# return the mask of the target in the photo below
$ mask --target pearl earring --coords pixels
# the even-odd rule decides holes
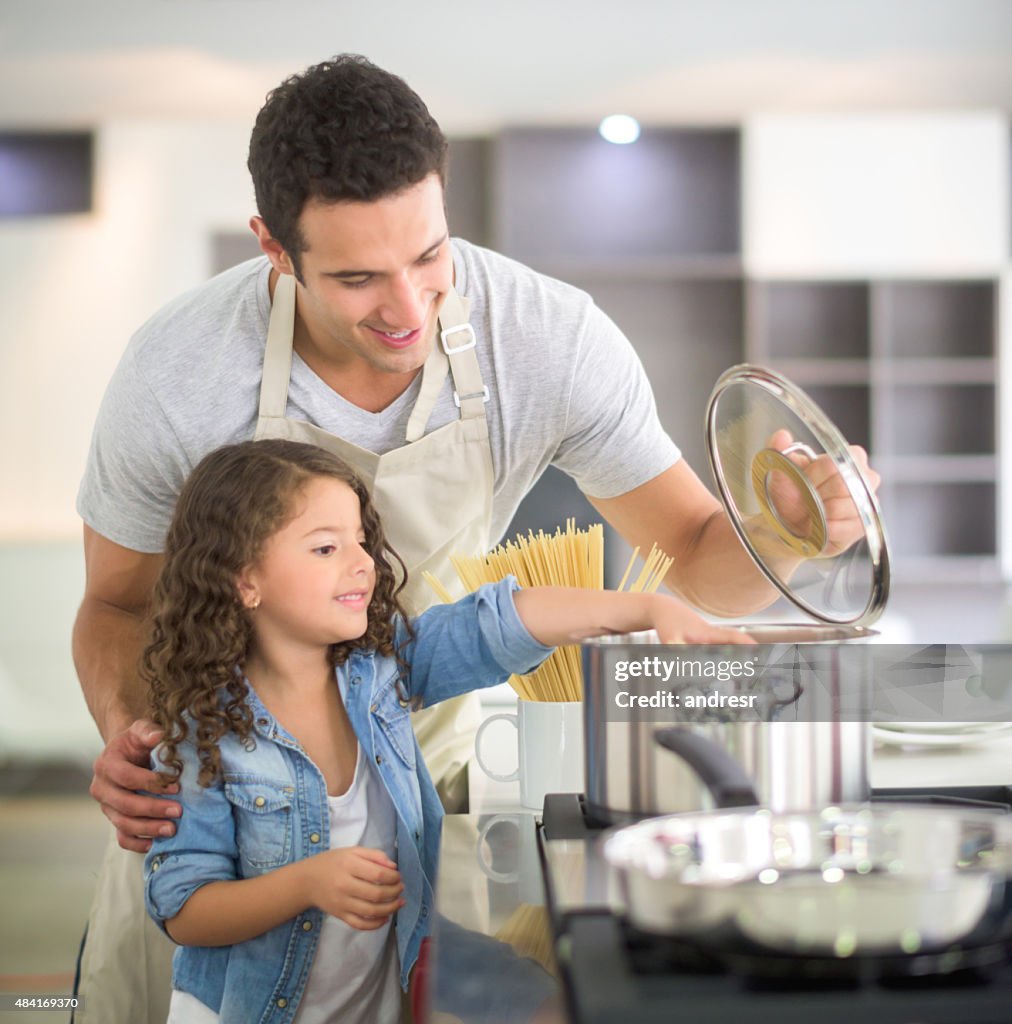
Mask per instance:
[[[261,599],[259,595],[247,606],[250,610],[255,610],[259,607],[261,603]]]

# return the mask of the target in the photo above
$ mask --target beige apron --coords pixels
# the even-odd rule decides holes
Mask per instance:
[[[449,559],[450,553],[479,554],[488,549],[494,479],[485,410],[488,393],[482,381],[466,304],[451,287],[441,308],[436,341],[423,369],[420,390],[406,429],[405,445],[380,456],[304,421],[285,417],[292,360],[296,298],[295,277],[280,274],[275,286],[264,362],[256,438],[280,437],[317,444],[343,459],[364,479],[382,518],[386,536],[408,567],[408,583],[401,596],[408,613],[417,615],[437,599],[421,575],[424,569],[437,576],[452,594],[463,592]],[[470,694],[414,714],[413,723],[429,771],[436,784],[459,775],[471,752],[479,715],[477,696]],[[427,435],[423,432],[450,369],[460,417]]]

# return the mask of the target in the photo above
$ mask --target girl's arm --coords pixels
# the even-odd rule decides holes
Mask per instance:
[[[708,623],[681,601],[660,593],[650,594],[557,587],[535,587],[519,590],[513,595],[517,611],[524,625],[535,639],[548,646],[572,644],[594,636],[655,629],[661,643],[749,643],[751,639],[740,630]]]
[[[380,928],[403,904],[400,876],[395,864],[379,850],[357,847],[327,851],[250,879],[213,881],[200,887],[190,896],[176,916],[164,922],[166,931],[177,944],[192,946],[225,946],[250,940],[314,907],[341,919],[356,929],[369,930]]]
[[[496,584],[487,584],[453,604],[436,605],[414,620],[414,634],[407,643],[402,629],[398,637],[402,658],[410,665],[408,696],[421,696],[426,707],[468,691],[504,682],[511,673],[527,674],[550,655],[553,647],[575,643],[592,636],[656,628],[661,642],[711,644],[753,642],[743,631],[708,623],[682,602],[666,595],[550,587],[519,588],[512,576]]]
[[[191,946],[216,946],[231,945],[257,937],[308,909],[311,905],[307,892],[307,871],[310,861],[306,860],[287,865],[257,877],[231,881],[213,881],[198,888],[189,898],[176,916],[163,923],[169,935],[177,944]]]

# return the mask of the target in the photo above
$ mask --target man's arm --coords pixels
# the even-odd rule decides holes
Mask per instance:
[[[84,525],[84,548],[86,572],[85,593],[73,629],[73,655],[82,689],[92,715],[103,737],[107,741],[137,719],[144,717],[147,704],[137,673],[139,658],[149,634],[148,608],[162,562],[162,555],[141,553],[120,546]]]
[[[165,816],[179,817],[177,804],[139,795],[133,791],[167,792],[161,777],[148,768],[150,752],[162,736],[145,718],[146,696],[138,676],[138,662],[149,633],[147,614],[153,589],[162,563],[162,555],[139,553],[116,544],[84,525],[84,546],[86,570],[85,594],[73,628],[73,655],[83,693],[107,746],[95,764],[91,793],[117,829],[121,847],[142,852],[151,846],[146,837],[169,825]]]
[[[622,495],[607,499],[588,497],[592,504],[629,544],[647,553],[654,543],[675,560],[665,582],[670,589],[696,607],[714,615],[736,616],[765,608],[779,595],[758,570],[735,533],[720,503],[705,487],[687,462],[682,459],[650,481]]]

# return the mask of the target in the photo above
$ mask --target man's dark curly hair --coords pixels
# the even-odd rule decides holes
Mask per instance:
[[[434,172],[445,186],[448,142],[421,99],[402,79],[378,67],[360,55],[342,54],[285,80],[270,93],[256,120],[250,143],[248,166],[253,179],[258,210],[270,232],[288,254],[301,281],[299,254],[306,248],[297,221],[307,200],[372,202],[417,184]]]

